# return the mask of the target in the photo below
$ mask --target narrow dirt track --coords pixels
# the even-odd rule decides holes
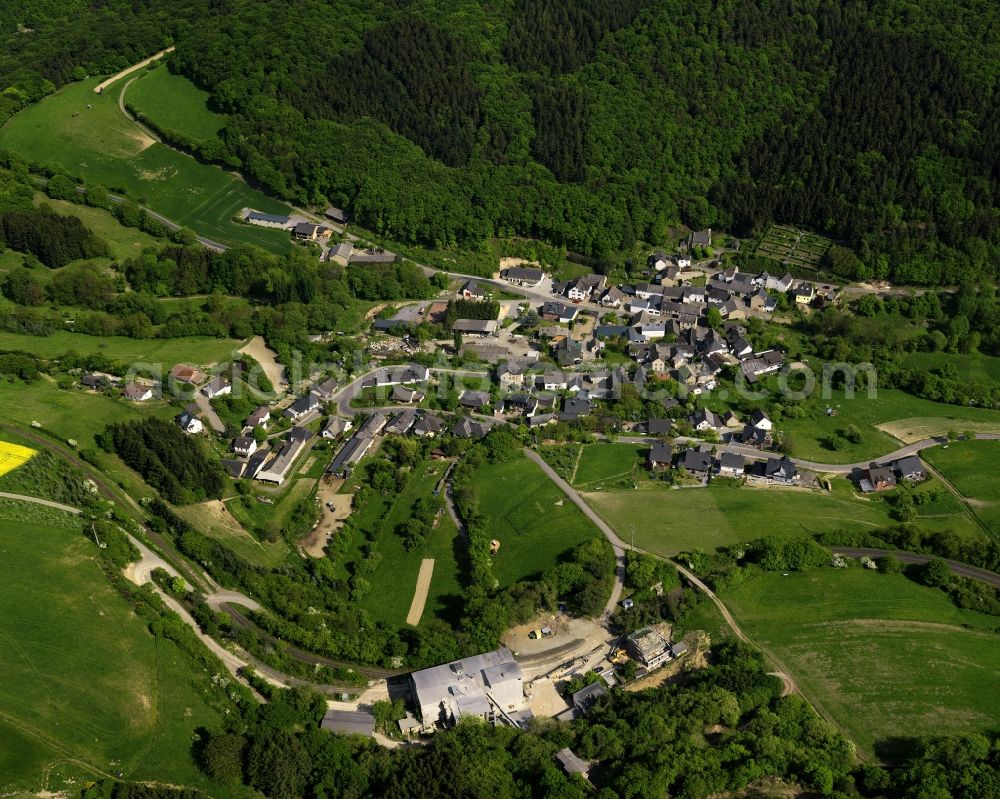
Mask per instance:
[[[418,625],[423,614],[433,574],[435,560],[426,558],[422,560],[412,601],[406,620],[407,624],[413,626]]]
[[[119,72],[103,81],[94,88],[95,93],[101,94],[104,90],[117,81],[126,76],[145,67],[154,61],[173,51],[176,47],[170,46],[146,59],[135,64]]]

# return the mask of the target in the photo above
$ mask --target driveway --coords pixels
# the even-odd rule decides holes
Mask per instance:
[[[199,390],[195,394],[194,401],[198,408],[201,415],[213,430],[218,433],[224,433],[226,429],[224,424],[212,407],[208,398]]]

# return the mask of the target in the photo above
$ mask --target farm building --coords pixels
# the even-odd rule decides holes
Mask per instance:
[[[281,485],[288,476],[295,461],[305,444],[303,440],[288,440],[273,458],[257,473],[256,478],[261,481],[271,482]]]
[[[479,717],[489,721],[514,724],[516,716],[524,709],[523,676],[520,668],[509,649],[501,648],[497,650],[415,672],[410,675],[412,694],[425,730],[431,732],[437,725],[450,726],[464,716]]]
[[[290,229],[292,226],[292,221],[290,217],[286,216],[270,214],[249,210],[244,217],[244,221],[249,224],[265,227],[279,229]]]
[[[339,224],[345,225],[350,221],[351,217],[350,213],[337,207],[329,206],[324,212],[324,216]]]

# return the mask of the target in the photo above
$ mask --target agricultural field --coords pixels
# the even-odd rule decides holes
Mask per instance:
[[[653,482],[640,483],[637,489],[598,491],[583,494],[584,498],[625,541],[630,540],[634,528],[635,544],[663,556],[697,548],[708,551],[765,536],[795,537],[839,529],[871,529],[892,524],[889,505],[879,500],[859,496],[847,479],[834,479],[832,492],[774,487],[741,486],[733,480],[715,480],[706,488],[669,489]],[[958,508],[953,519],[961,523],[965,518]]]
[[[36,454],[36,450],[32,449],[28,447],[6,441],[0,441],[0,477],[1,477],[17,469],[23,465]]]
[[[938,735],[994,730],[1000,714],[1000,694],[994,689],[1000,679],[1000,634],[995,633],[996,619],[956,608],[943,592],[916,584],[901,575],[887,575],[859,569],[823,569],[805,573],[759,575],[720,595],[748,635],[785,665],[809,700],[832,719],[869,753],[892,754],[899,735],[931,733]]]
[[[994,440],[953,441],[947,448],[937,447],[924,451],[923,455],[928,463],[940,472],[963,497],[971,512],[978,518],[996,535],[1000,535],[1000,485],[996,473],[996,465],[1000,460],[1000,441]]]
[[[7,502],[0,512],[0,635],[9,656],[0,660],[0,783],[5,791],[36,791],[68,787],[66,780],[94,779],[118,771],[128,780],[152,780],[197,786],[218,797],[229,793],[206,780],[191,758],[191,731],[199,726],[221,726],[222,718],[205,703],[203,677],[171,642],[154,638],[124,600],[112,590],[97,562],[93,544],[82,535],[78,520],[68,515],[35,505]]]
[[[165,65],[160,65],[153,69],[139,74],[139,78],[133,79],[127,90],[127,108],[134,108],[165,131],[175,131],[190,139],[202,141],[217,137],[227,123],[227,117],[212,110],[209,106],[210,93],[200,89],[184,76],[171,73]]]
[[[117,106],[122,84],[115,84],[100,96],[92,91],[100,79],[94,78],[70,84],[12,117],[0,131],[0,146],[26,160],[64,170],[73,176],[120,191],[171,220],[213,240],[234,244],[254,244],[277,254],[287,253],[292,245],[288,233],[232,222],[232,218],[245,206],[276,214],[288,213],[288,207],[254,189],[234,175],[199,162],[154,140],[125,116]]]
[[[792,455],[798,458],[825,463],[850,463],[873,459],[899,448],[901,440],[908,441],[946,433],[950,429],[963,430],[971,426],[982,430],[1000,432],[1000,411],[944,404],[922,399],[895,389],[879,389],[876,397],[870,399],[865,392],[855,392],[854,398],[848,398],[842,390],[832,391],[828,399],[813,397],[804,401],[805,416],[776,421],[776,429],[790,433],[793,441]],[[842,449],[832,450],[824,443],[831,436],[853,424],[862,432],[859,443],[844,442]],[[826,415],[825,410],[829,407],[835,411],[835,415]],[[919,431],[920,435],[914,438],[913,431]]]
[[[241,346],[241,342],[235,339],[198,336],[164,339],[141,339],[117,336],[103,337],[67,331],[57,331],[47,336],[35,336],[18,333],[0,332],[0,349],[26,351],[43,358],[57,358],[71,351],[81,355],[99,354],[129,363],[141,363],[161,367],[165,372],[177,363],[206,366],[230,360],[235,352]]]
[[[482,465],[475,470],[472,483],[478,493],[481,513],[489,521],[491,534],[501,541],[501,550],[494,560],[494,572],[501,585],[510,585],[554,566],[562,554],[600,534],[591,522],[546,478],[536,464],[521,455],[505,463]]]
[[[462,544],[457,538],[459,532],[446,512],[442,512],[422,546],[408,552],[396,528],[411,518],[413,505],[421,498],[431,496],[449,464],[441,462],[425,461],[414,466],[404,490],[388,501],[383,497],[372,497],[355,517],[358,527],[353,545],[341,565],[345,579],[349,573],[348,564],[361,556],[360,548],[365,542],[365,531],[373,532],[376,538],[376,548],[383,558],[373,574],[365,576],[372,588],[359,602],[359,606],[376,618],[401,627],[405,622],[416,587],[422,559],[433,559],[435,563],[422,621],[436,617],[453,624],[460,618],[463,589],[461,584],[458,551]]]
[[[788,225],[772,224],[756,248],[755,255],[776,261],[783,265],[815,270],[819,268],[820,262],[833,243],[830,239],[820,235],[803,231]]]
[[[583,447],[579,463],[572,481],[573,485],[583,491],[595,490],[602,486],[631,486],[634,481],[638,477],[648,451],[648,446],[632,444],[600,443]]]

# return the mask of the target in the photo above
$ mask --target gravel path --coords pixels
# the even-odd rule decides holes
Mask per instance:
[[[418,626],[423,613],[432,578],[435,560],[431,558],[424,558],[421,563],[414,594],[406,620],[407,625]]]

